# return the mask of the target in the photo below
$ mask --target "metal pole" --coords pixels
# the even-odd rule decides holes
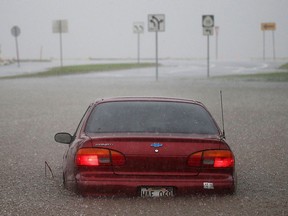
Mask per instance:
[[[60,30],[59,28],[60,32],[59,30],[59,35],[60,39],[59,37],[60,41],[60,64],[62,68],[63,66],[63,57],[62,42],[62,22],[60,19],[59,23],[60,21],[59,26]]]
[[[216,52],[215,57],[216,55],[216,60],[218,60],[218,40],[219,26],[215,26],[215,30],[216,38],[215,36],[216,40]]]
[[[273,29],[272,33],[273,45],[273,56],[274,62],[276,60],[275,47],[275,32]]]
[[[137,61],[139,65],[140,61],[140,32],[138,31],[137,35],[138,33],[138,47],[137,56],[138,58],[137,57],[138,61]]]
[[[156,81],[158,81],[158,31],[154,32],[156,33]]]
[[[216,54],[215,55],[217,61],[218,59],[218,37],[216,32],[216,38],[215,36],[216,40]]]
[[[20,67],[20,63],[19,54],[18,39],[17,35],[16,37],[15,35],[16,50],[17,59],[17,63],[18,67]]]
[[[43,46],[41,46],[40,51],[40,62],[42,60],[43,52]]]
[[[207,78],[209,78],[210,63],[210,54],[209,39],[209,35],[207,35]]]
[[[263,58],[264,62],[266,58],[265,55],[265,32],[263,29]]]
[[[216,60],[218,60],[218,30],[216,33]]]

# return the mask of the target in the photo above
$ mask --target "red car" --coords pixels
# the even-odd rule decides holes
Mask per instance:
[[[74,135],[67,133],[56,133],[55,142],[69,144],[68,151],[64,154],[63,173],[63,179],[65,187],[74,190],[83,195],[109,195],[126,194],[145,197],[156,197],[182,195],[197,192],[225,192],[234,193],[236,186],[235,163],[234,156],[223,135],[212,116],[202,103],[185,99],[150,97],[124,97],[98,100],[90,105],[84,115]]]

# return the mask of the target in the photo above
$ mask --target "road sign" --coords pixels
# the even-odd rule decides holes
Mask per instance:
[[[165,30],[165,15],[163,14],[152,14],[148,15],[148,31],[151,32],[155,32],[155,40],[156,44],[155,45],[156,51],[155,55],[156,63],[156,81],[158,81],[158,32],[164,32]]]
[[[144,23],[142,22],[135,22],[133,25],[133,32],[136,33],[144,33]]]
[[[213,28],[214,26],[214,15],[203,15],[202,18],[202,27],[205,28],[205,27],[208,28]]]
[[[269,22],[265,23],[261,23],[261,29],[263,32],[263,59],[265,62],[266,57],[265,54],[266,56],[265,45],[265,32],[268,31],[272,31],[272,38],[273,42],[272,40],[273,46],[273,57],[274,61],[276,59],[275,50],[275,37],[276,23],[274,22]]]
[[[67,33],[68,31],[68,21],[66,20],[55,20],[54,22],[53,20],[52,29],[53,33]]]
[[[206,36],[207,36],[207,77],[209,77],[210,69],[210,47],[209,36],[214,34],[214,15],[203,15],[202,18],[203,35]]]
[[[11,29],[11,33],[14,37],[18,37],[20,35],[21,31],[19,27],[17,26],[13,26]]]
[[[67,33],[68,31],[68,21],[66,20],[55,20],[54,22],[53,20],[52,27],[52,32],[55,33],[59,33],[60,45],[60,62],[62,68],[63,65],[63,57],[62,40],[62,35],[63,33]]]
[[[276,29],[276,23],[261,23],[261,30],[264,31],[270,31],[268,30],[272,31],[275,31]]]
[[[148,15],[148,31],[151,32],[164,32],[165,30],[165,15],[163,14],[150,14],[152,15]]]
[[[17,26],[13,26],[11,29],[11,34],[15,37],[16,51],[17,59],[18,67],[20,67],[20,61],[19,54],[18,39],[19,34],[20,36],[21,31],[19,27]]]
[[[137,34],[137,61],[139,65],[140,62],[140,34],[144,33],[144,23],[142,22],[135,22],[133,25],[133,32]]]
[[[209,35],[213,35],[214,33],[214,28],[212,27],[204,27],[203,30],[203,35],[205,36]]]

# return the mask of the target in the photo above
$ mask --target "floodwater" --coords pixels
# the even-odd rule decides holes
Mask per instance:
[[[93,74],[48,78],[39,78],[8,80],[0,80],[0,136],[1,144],[0,159],[1,163],[0,170],[1,174],[0,179],[1,190],[0,203],[0,215],[158,215],[206,215],[288,215],[288,147],[287,143],[288,137],[288,83],[231,81],[197,78],[183,74],[176,76],[162,75],[158,82],[151,76],[146,75],[133,77],[121,76],[119,72],[114,72],[120,76],[97,76]],[[221,126],[220,95],[219,90],[223,91],[225,127],[228,142],[235,153],[238,176],[238,189],[236,195],[195,195],[165,199],[156,199],[124,197],[96,198],[82,197],[63,189],[61,167],[63,154],[67,146],[63,144],[56,143],[53,139],[55,133],[61,131],[74,132],[79,121],[90,102],[98,98],[120,96],[162,96],[188,98],[203,101]],[[45,161],[51,167],[52,173],[47,169],[45,174]],[[134,72],[142,73],[140,68]],[[150,69],[150,73],[154,75],[154,70]]]

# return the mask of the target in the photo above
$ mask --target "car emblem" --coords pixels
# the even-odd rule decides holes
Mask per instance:
[[[159,143],[154,143],[150,145],[152,146],[150,147],[158,148],[163,146],[163,144]]]

